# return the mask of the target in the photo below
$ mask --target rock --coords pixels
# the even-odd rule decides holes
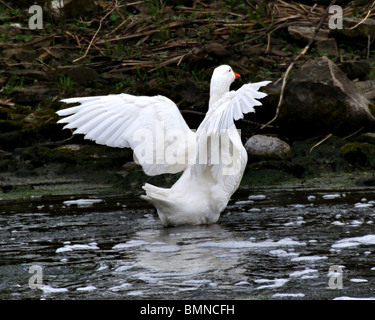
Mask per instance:
[[[19,61],[24,61],[31,62],[36,58],[37,58],[39,54],[38,50],[30,50],[22,48],[12,48],[10,49],[6,49],[2,51],[2,57],[6,59],[11,59]]]
[[[280,129],[284,134],[296,137],[310,137],[321,134],[326,134],[330,133],[339,135],[346,135],[351,133],[361,127],[373,126],[375,122],[375,118],[370,109],[373,108],[371,104],[356,88],[343,72],[329,58],[323,57],[306,62],[288,81],[285,90],[283,103],[280,109],[279,118]]]
[[[358,186],[365,187],[363,186],[367,187],[371,186],[371,187],[375,186],[375,178],[371,177],[372,178],[360,178],[356,181],[356,185]]]
[[[285,159],[290,158],[291,154],[291,150],[289,145],[285,142],[279,139],[279,138],[262,135],[255,135],[249,138],[245,144],[245,148],[249,156],[249,160],[264,160]]]
[[[356,139],[359,142],[366,142],[375,145],[375,132],[368,132],[363,134]]]
[[[178,83],[173,87],[173,91],[178,94],[180,100],[185,101],[189,104],[194,104],[198,102],[198,101],[202,99],[201,93],[201,89],[196,83],[189,79],[186,79]]]
[[[375,80],[369,80],[365,81],[359,81],[353,82],[354,85],[359,92],[369,100],[375,100]]]
[[[221,59],[227,57],[231,54],[222,44],[214,42],[213,43],[209,43],[205,45],[205,49],[207,53],[215,58]]]
[[[87,67],[83,67],[80,66],[69,69],[66,73],[73,81],[81,85],[85,86],[90,84],[96,80],[98,80],[100,76],[99,75],[94,69]]]
[[[31,84],[35,82],[36,80],[39,81],[48,81],[49,77],[47,73],[43,71],[36,70],[30,69],[15,69],[5,73],[10,77],[15,76],[18,78],[22,78],[24,84],[31,83]]]
[[[11,120],[0,120],[0,134],[3,133],[19,130],[23,129],[22,128],[22,124],[17,121]]]
[[[33,85],[33,86],[22,88],[16,88],[11,94],[14,99],[15,103],[23,105],[35,105],[43,100],[50,99],[54,96],[59,94],[58,88],[51,87],[51,85]]]
[[[356,38],[357,41],[359,37],[367,39],[368,36],[375,37],[375,20],[370,18],[363,21],[363,18],[344,18],[343,21],[343,29],[333,29],[331,34],[335,35],[339,34],[351,38]]]
[[[58,16],[63,15],[67,18],[83,17],[87,15],[96,9],[97,5],[95,1],[79,0],[63,0],[65,1],[57,0],[49,1],[54,15]]]
[[[315,32],[315,27],[301,26],[289,26],[288,29],[288,33],[297,40],[302,40],[304,41],[309,40],[314,37],[313,36]],[[317,41],[324,41],[328,40],[329,30],[320,29],[315,39]]]
[[[339,58],[339,53],[336,41],[336,40],[332,38],[330,39],[324,40],[322,41],[318,41],[316,45],[317,47],[318,54],[321,56],[326,56],[332,59],[336,59]]]
[[[346,61],[344,62],[343,62],[339,65],[340,69],[344,71],[344,72],[348,77],[350,79],[357,79],[362,80],[370,73],[371,69],[371,67],[369,63],[365,61]]]
[[[366,166],[375,167],[375,146],[371,144],[364,142],[355,142],[349,143],[344,145],[341,149],[341,153],[344,158],[352,165]]]

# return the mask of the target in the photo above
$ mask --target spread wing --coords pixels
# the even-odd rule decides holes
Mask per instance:
[[[238,175],[244,166],[247,160],[247,155],[242,144],[240,136],[234,124],[234,120],[242,119],[245,113],[255,112],[254,106],[263,105],[257,99],[264,98],[268,94],[258,91],[260,87],[267,85],[271,81],[264,81],[262,82],[246,84],[236,91],[231,91],[223,95],[212,107],[201,124],[197,131],[196,163],[193,172],[196,174],[201,174],[208,169],[211,171],[213,178],[218,181],[224,179],[229,188],[237,188],[239,182],[237,178],[238,176],[242,177],[242,173]]]
[[[257,100],[266,97],[268,94],[258,91],[260,87],[268,85],[272,81],[263,81],[256,83],[249,83],[244,85],[236,91],[231,91],[223,95],[212,107],[211,114],[207,114],[206,118],[202,123],[201,127],[205,129],[208,135],[215,134],[220,134],[222,130],[229,129],[233,123],[234,125],[234,120],[238,120],[244,117],[244,114],[251,112],[255,112],[254,106],[259,106],[263,104]]]
[[[188,164],[194,160],[196,138],[196,134],[190,130],[174,102],[163,96],[135,96],[127,94],[74,98],[60,100],[65,103],[80,103],[80,105],[57,111],[58,116],[65,117],[57,122],[66,124],[63,129],[75,129],[74,134],[83,134],[85,138],[107,146],[120,148],[129,147],[134,151],[135,160],[141,164],[146,174],[155,175],[166,173],[174,173],[184,170]]]

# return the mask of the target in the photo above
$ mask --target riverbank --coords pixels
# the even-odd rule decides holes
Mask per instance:
[[[280,94],[280,79],[309,40],[308,28],[317,26],[327,8],[321,4],[311,7],[306,4],[278,1],[256,4],[231,1],[230,3],[219,1],[209,5],[193,1],[174,1],[167,5],[158,1],[135,2],[127,5],[119,5],[109,1],[73,9],[72,4],[83,5],[79,0],[58,10],[44,7],[44,24],[42,30],[31,30],[28,26],[30,15],[24,2],[9,1],[0,3],[1,10],[0,101],[0,198],[6,200],[43,196],[84,194],[88,195],[141,194],[141,186],[147,181],[156,185],[168,187],[175,181],[176,176],[147,177],[133,162],[132,152],[128,149],[117,149],[96,145],[80,136],[72,136],[70,130],[62,130],[56,111],[65,107],[59,100],[68,97],[123,93],[139,95],[163,94],[175,101],[190,127],[197,128],[207,110],[209,81],[213,68],[222,63],[228,63],[243,76],[233,84],[233,90],[250,81],[271,80],[279,84],[266,89],[269,97],[262,99],[263,106],[237,123],[244,143],[255,134],[276,136],[290,145],[291,153],[288,159],[250,159],[240,188],[264,188],[277,185],[298,187],[311,184],[319,188],[354,187],[358,185],[372,186],[375,166],[375,134],[371,128],[360,126],[344,133],[326,132],[314,134],[308,131],[303,139],[289,126],[287,132],[278,119],[268,126],[263,125],[275,116]],[[345,28],[331,34],[326,20],[320,27],[330,38],[314,42],[306,54],[296,61],[291,75],[307,62],[326,56],[341,68],[353,85],[361,87],[369,102],[374,102],[373,90],[375,53],[371,46],[372,22],[374,14],[370,12],[366,20],[356,27],[355,44]],[[345,19],[365,17],[369,9],[367,1],[355,1],[349,4],[344,1],[343,8]],[[322,122],[312,122],[318,129]]]

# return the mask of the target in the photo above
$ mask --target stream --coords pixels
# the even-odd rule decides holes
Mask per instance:
[[[0,299],[246,299],[375,299],[375,190],[368,188],[345,190],[288,189],[269,188],[261,190],[238,190],[216,225],[163,228],[154,209],[141,199],[133,197],[46,196],[22,201],[0,201]]]

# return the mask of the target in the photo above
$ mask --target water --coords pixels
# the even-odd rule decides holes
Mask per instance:
[[[0,202],[0,299],[330,299],[375,298],[375,191],[370,189],[341,191],[268,189],[261,191],[242,191],[237,193],[220,219],[218,224],[207,226],[191,226],[172,228],[163,228],[153,208],[138,198],[115,197],[111,198],[67,197],[47,197],[20,202]]]

